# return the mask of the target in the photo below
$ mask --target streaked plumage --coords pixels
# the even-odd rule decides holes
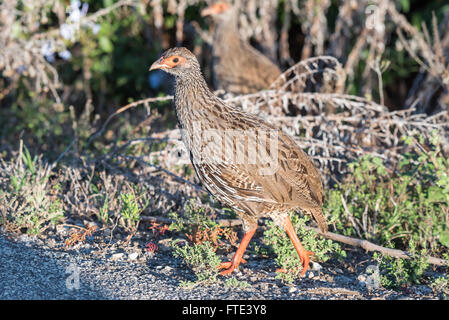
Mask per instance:
[[[277,224],[286,228],[289,222],[288,213],[292,211],[301,211],[312,216],[323,231],[327,231],[327,224],[321,210],[323,199],[323,190],[319,173],[308,156],[303,152],[289,135],[255,115],[243,111],[227,104],[210,91],[203,77],[198,63],[194,55],[185,48],[175,48],[167,50],[158,61],[154,63],[151,69],[160,68],[174,75],[176,80],[174,100],[179,124],[182,131],[183,140],[190,153],[191,161],[200,180],[208,191],[226,206],[233,208],[243,221],[247,242],[257,226],[257,220],[262,217],[271,217]],[[236,261],[228,269],[234,269],[240,261]],[[298,252],[302,260],[309,260]]]

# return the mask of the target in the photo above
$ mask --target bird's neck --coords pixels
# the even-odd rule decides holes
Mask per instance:
[[[202,101],[207,101],[214,97],[215,97],[208,87],[206,82],[200,70],[194,70],[186,76],[176,76],[175,95],[175,101],[177,112],[180,113],[188,112],[189,109],[203,108],[208,106],[199,106],[197,102]]]
[[[237,11],[233,10],[230,12],[218,22],[215,30],[214,35],[215,39],[220,43],[226,44],[226,42],[221,42],[223,41],[236,38],[239,38],[238,21],[238,15]]]
[[[198,123],[208,119],[210,114],[212,114],[217,98],[209,89],[202,75],[200,70],[196,70],[185,77],[177,75],[176,80],[174,100],[175,104],[178,121],[181,129],[190,131]]]

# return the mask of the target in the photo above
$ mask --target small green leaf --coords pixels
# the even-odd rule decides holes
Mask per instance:
[[[408,0],[400,0],[401,5],[403,12],[407,13],[408,11],[409,13],[410,7],[410,1]]]
[[[440,235],[439,240],[441,244],[449,248],[449,230],[445,230],[440,233]]]
[[[407,137],[402,137],[403,141],[404,139],[405,145],[406,143],[409,147],[412,143],[413,141],[413,138],[410,136],[405,136]]]
[[[445,201],[446,199],[445,195],[441,189],[441,188],[435,186],[431,186],[428,190],[428,198],[427,196],[428,201],[432,202],[436,202]]]
[[[103,36],[99,38],[99,45],[101,49],[105,52],[110,53],[113,51],[113,45],[109,38]]]

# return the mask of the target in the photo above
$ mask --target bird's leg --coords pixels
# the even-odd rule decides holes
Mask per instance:
[[[245,251],[247,247],[257,228],[256,226],[255,228],[246,233],[243,238],[233,258],[230,262],[224,262],[220,264],[218,268],[221,269],[226,269],[222,271],[221,272],[222,275],[229,275],[234,269],[238,267],[241,262],[245,262],[246,261],[242,258]]]
[[[314,254],[313,252],[305,250],[305,249],[300,242],[289,217],[287,216],[283,226],[292,242],[299,256],[303,268],[301,272],[301,274],[303,277],[308,269],[310,260],[309,256]]]

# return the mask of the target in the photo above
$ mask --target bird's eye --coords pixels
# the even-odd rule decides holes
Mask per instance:
[[[178,58],[174,58],[173,61],[175,63],[176,63],[180,60]]]

